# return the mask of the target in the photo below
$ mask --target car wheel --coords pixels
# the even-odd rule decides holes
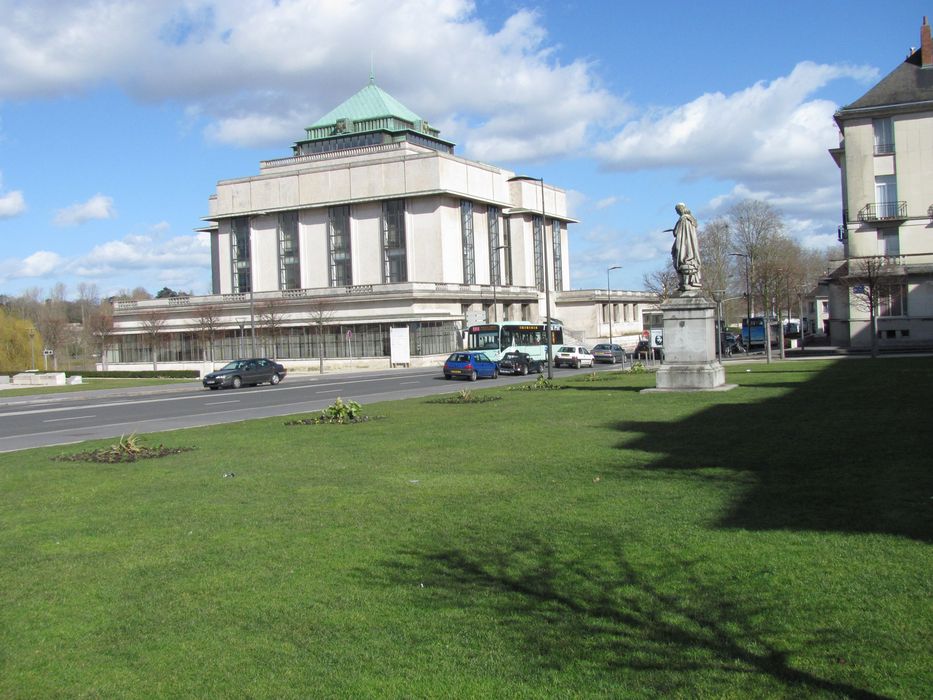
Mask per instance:
[[[450,380],[452,378],[450,374],[445,374],[444,376],[445,380]]]
[[[281,377],[277,373],[272,375],[270,382],[272,385],[276,385],[281,382]]]
[[[216,386],[210,386],[209,389],[213,391],[217,390],[220,388]]]
[[[491,378],[493,379],[497,379],[499,375],[498,369],[497,369],[495,370],[494,370]]]
[[[234,389],[238,389],[242,387],[242,381],[240,377],[234,377],[232,381],[232,386]]]
[[[528,374],[528,367],[527,365],[523,365],[520,370],[520,374],[524,376]]]
[[[472,371],[469,377],[470,381],[474,382],[477,380],[478,376],[476,370]]]

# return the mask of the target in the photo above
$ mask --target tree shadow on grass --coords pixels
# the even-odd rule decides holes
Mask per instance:
[[[521,661],[546,669],[595,676],[598,685],[615,679],[623,696],[626,688],[661,695],[680,692],[692,695],[726,687],[750,697],[792,691],[795,695],[822,692],[853,698],[883,698],[843,680],[824,679],[793,666],[791,656],[808,650],[786,648],[769,640],[780,637],[779,631],[768,629],[769,621],[780,617],[757,601],[755,590],[702,576],[703,562],[669,560],[664,564],[639,567],[628,559],[621,544],[607,539],[592,556],[560,556],[552,547],[530,536],[516,536],[521,548],[492,550],[487,546],[441,549],[430,553],[405,551],[398,561],[386,563],[388,584],[405,586],[420,580],[426,590],[419,603],[434,611],[471,609],[483,621],[492,615],[510,644],[522,649]],[[808,645],[822,653],[839,639],[813,639]]]
[[[929,468],[933,446],[930,430],[930,401],[933,396],[933,359],[902,359],[892,361],[835,363],[779,396],[755,402],[719,402],[676,422],[623,421],[614,425],[618,431],[637,434],[621,444],[619,448],[643,450],[658,455],[650,469],[685,470],[725,468],[754,474],[754,481],[720,521],[721,526],[758,530],[781,529],[893,534],[933,542],[933,469]],[[777,388],[767,382],[762,387]]]

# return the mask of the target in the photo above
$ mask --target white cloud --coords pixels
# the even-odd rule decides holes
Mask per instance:
[[[101,194],[96,194],[86,202],[74,204],[58,211],[53,219],[56,226],[70,226],[82,224],[91,220],[113,219],[116,215],[112,198]]]
[[[608,208],[616,204],[620,201],[619,197],[615,195],[603,198],[595,202],[594,205],[596,209],[603,209]]]
[[[72,267],[75,274],[85,277],[103,277],[123,274],[130,270],[149,271],[198,268],[203,276],[210,267],[210,242],[208,234],[200,233],[190,236],[179,236],[165,239],[160,234],[166,229],[158,224],[149,233],[128,235],[121,239],[109,241],[96,246],[88,253],[74,260]]]
[[[744,182],[755,189],[784,187],[791,183],[801,190],[836,177],[827,149],[838,145],[838,132],[831,118],[836,106],[829,101],[809,98],[833,79],[849,78],[864,81],[877,77],[874,68],[840,65],[822,65],[803,61],[787,76],[768,82],[763,81],[733,94],[708,93],[677,107],[650,111],[639,120],[628,123],[614,138],[596,147],[595,154],[607,168],[630,171],[671,167],[683,169],[689,179],[706,178]]]
[[[59,272],[65,260],[56,253],[48,251],[39,251],[22,260],[18,270],[11,276],[20,278],[41,277],[45,277]]]
[[[18,190],[11,191],[4,194],[2,193],[3,187],[2,173],[0,173],[0,219],[16,217],[26,211],[26,204],[22,191]]]
[[[97,245],[85,253],[68,258],[51,251],[39,251],[21,260],[11,259],[0,261],[0,284],[16,279],[53,277],[58,281],[72,285],[90,278],[102,288],[114,291],[158,283],[180,289],[205,291],[205,281],[210,279],[210,236],[204,233],[186,236],[167,236],[167,225],[162,221],[143,233],[135,233]],[[154,293],[159,289],[149,289]]]
[[[21,191],[16,190],[4,194],[0,194],[0,218],[11,218],[22,214],[26,209],[26,205],[24,197]]]
[[[482,23],[472,0],[422,0],[330,2],[315,0],[283,0],[273,3],[239,0],[199,6],[184,0],[168,0],[159,3],[118,0],[31,0],[6,13],[0,29],[0,99],[71,94],[111,82],[145,101],[173,100],[185,104],[189,117],[198,120],[209,140],[238,145],[281,145],[301,137],[301,129],[351,94],[366,83],[369,52],[375,57],[378,84],[430,121],[446,120],[454,129],[443,135],[458,142],[466,155],[483,160],[527,160],[578,152],[599,120],[617,119],[628,111],[619,99],[601,86],[589,61],[561,62],[538,14],[524,9],[511,14],[499,28]],[[308,24],[328,28],[308,40]]]

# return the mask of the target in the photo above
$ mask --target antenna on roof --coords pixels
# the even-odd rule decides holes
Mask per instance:
[[[371,61],[370,79],[370,84],[375,84],[374,65],[374,60],[373,53],[371,50],[371,57],[370,55]]]

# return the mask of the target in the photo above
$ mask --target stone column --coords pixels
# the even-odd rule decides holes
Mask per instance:
[[[671,298],[662,303],[664,360],[656,375],[656,390],[678,391],[731,389],[736,385],[725,385],[725,372],[716,355],[715,302],[688,292]]]

